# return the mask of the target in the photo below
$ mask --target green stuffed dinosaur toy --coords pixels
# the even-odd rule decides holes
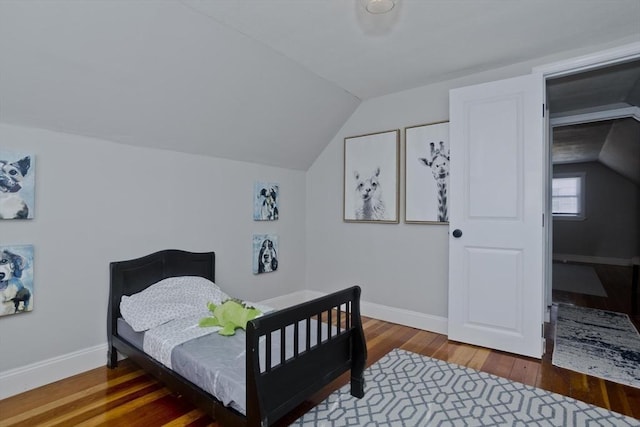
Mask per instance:
[[[202,318],[199,322],[199,327],[206,327],[219,326],[223,328],[218,331],[219,335],[228,336],[234,335],[237,328],[241,328],[245,331],[247,322],[254,319],[260,315],[261,311],[253,307],[247,306],[243,301],[232,299],[227,299],[219,305],[208,303],[208,308],[213,315],[209,317]]]

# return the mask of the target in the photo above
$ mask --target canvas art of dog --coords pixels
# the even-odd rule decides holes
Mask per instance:
[[[23,182],[30,170],[31,166],[31,160],[30,156],[26,156],[16,161],[12,162],[8,160],[0,160],[0,219],[25,219],[30,217],[29,206],[22,196]]]
[[[377,167],[371,176],[367,177],[363,177],[358,171],[353,172],[356,181],[355,196],[355,218],[358,220],[384,220],[386,211],[385,205],[382,199],[382,191],[379,179],[381,172],[380,167]]]
[[[258,197],[260,200],[260,208],[257,219],[262,220],[277,220],[279,215],[277,203],[278,193],[278,188],[274,186],[271,186],[267,188],[261,188]]]
[[[258,273],[266,273],[276,271],[278,267],[277,253],[276,252],[273,241],[269,239],[265,239],[262,243],[260,250],[258,254]]]
[[[28,266],[28,260],[21,255],[6,249],[0,250],[0,316],[8,315],[31,310],[31,300],[32,296],[31,292],[23,283],[21,279],[24,271]]]

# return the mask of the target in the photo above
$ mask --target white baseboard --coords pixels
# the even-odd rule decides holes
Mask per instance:
[[[361,301],[361,311],[362,315],[373,318],[403,325],[442,334],[448,335],[448,319],[444,317],[431,315],[404,309],[397,308],[364,301]]]
[[[107,343],[92,347],[45,360],[11,370],[0,372],[0,400],[101,366],[107,364]],[[447,322],[446,318],[378,304],[369,302],[361,301],[361,312],[364,316],[443,334],[447,334]],[[303,290],[282,296],[262,301],[259,303],[279,309],[307,301],[327,294],[322,292],[307,290]]]
[[[259,303],[276,309],[280,309],[288,307],[320,297],[326,295],[326,293],[319,292],[315,291],[305,290],[301,290],[292,293],[258,302]]]
[[[443,334],[448,334],[448,321],[446,317],[435,316],[413,311],[379,304],[365,301],[361,301],[361,314],[368,317],[417,328]],[[282,308],[308,301],[315,298],[326,295],[326,293],[308,290],[305,290],[259,302],[275,308]]]
[[[610,265],[623,266],[627,266],[632,265],[631,258],[620,258],[610,257],[590,256],[586,255],[566,254],[553,254],[553,261],[561,261],[589,263]]]
[[[0,372],[0,400],[44,385],[105,365],[107,361],[107,343],[92,347],[42,361],[7,371]]]

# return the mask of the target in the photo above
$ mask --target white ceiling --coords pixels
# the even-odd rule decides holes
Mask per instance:
[[[365,14],[358,0],[175,0],[140,1],[106,0],[1,0],[0,5],[0,121],[96,137],[134,145],[154,147],[306,170],[357,107],[361,100],[562,52],[632,38],[640,41],[640,0],[399,0],[391,14],[380,16]]]

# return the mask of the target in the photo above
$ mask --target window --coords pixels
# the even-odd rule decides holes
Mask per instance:
[[[552,214],[557,219],[573,219],[580,220],[584,219],[584,191],[585,173],[579,173],[575,174],[555,174],[552,181]]]

